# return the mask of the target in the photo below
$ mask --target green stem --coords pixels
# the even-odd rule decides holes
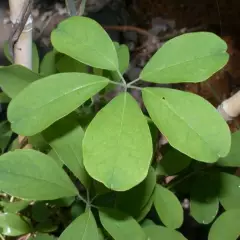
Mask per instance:
[[[79,194],[78,193],[78,198],[82,201],[87,205],[90,203],[85,199]]]
[[[127,88],[128,87],[134,84],[139,81],[140,81],[140,78],[138,78],[134,80],[127,84]]]
[[[111,80],[108,81],[112,84],[121,86],[125,89],[126,87],[126,89],[130,88],[131,89],[135,89],[140,91],[143,89],[141,87],[133,86],[127,85],[129,84],[125,85],[123,83],[115,82]]]
[[[118,69],[117,72],[121,80],[125,90],[127,89],[127,84],[123,76]]]
[[[82,0],[80,5],[79,12],[79,16],[82,16],[83,15],[85,11],[86,3],[87,0]]]
[[[73,0],[65,0],[66,7],[68,11],[68,14],[71,16],[76,16],[77,14],[76,6],[75,5],[75,1]]]
[[[0,238],[1,240],[5,240],[4,236],[1,234],[0,233]]]

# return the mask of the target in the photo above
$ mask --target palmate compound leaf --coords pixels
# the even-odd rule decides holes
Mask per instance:
[[[181,233],[169,228],[161,226],[155,225],[151,224],[153,225],[148,225],[143,227],[143,229],[148,238],[146,239],[149,240],[161,240],[159,239],[168,240],[187,240]]]
[[[31,200],[50,200],[77,195],[78,191],[73,184],[64,171],[64,170],[59,167],[55,161],[48,156],[44,154],[34,150],[28,149],[22,150],[16,150],[12,152],[9,152],[1,156],[0,157],[0,190],[15,197]]]
[[[59,240],[85,240],[99,240],[99,234],[96,222],[92,213],[90,210],[88,210],[73,221],[64,231],[59,238]]]
[[[91,177],[102,183],[107,187],[116,191],[125,191],[139,184],[147,176],[152,156],[152,140],[147,121],[134,98],[129,93],[125,92],[116,97],[101,110],[98,113],[89,125],[86,131],[83,141],[83,156],[85,168]]]
[[[219,157],[224,157],[229,153],[231,142],[231,137],[229,128],[227,124],[214,107],[204,99],[194,94],[172,89],[162,88],[145,88],[142,90],[144,103],[153,121],[172,146],[181,152],[199,161],[211,163],[216,162]]]
[[[154,169],[150,166],[149,172],[147,176],[140,184],[129,190],[124,192],[118,192],[116,196],[116,205],[118,209],[126,213],[127,213],[136,219],[142,218],[141,216],[145,209],[144,209],[150,200],[152,196],[156,183],[156,175]],[[151,204],[150,207],[151,209]]]
[[[84,132],[79,123],[77,119],[77,113],[72,113],[67,116],[61,119],[53,124],[42,133],[43,137],[49,144],[52,148],[56,154],[58,158],[62,162],[68,167],[81,182],[87,189],[91,182],[91,180],[85,169],[83,165],[82,148],[82,141],[84,134]]]
[[[223,67],[227,62],[229,57],[226,51],[227,49],[227,45],[221,38],[214,34],[209,32],[199,32],[195,33],[188,33],[174,38],[165,43],[155,54],[144,68],[140,75],[140,78],[146,81],[160,83],[169,83],[192,82],[199,82],[207,80],[212,75]]]
[[[219,166],[230,167],[240,167],[240,149],[239,145],[240,141],[240,131],[237,131],[232,134],[231,148],[229,153],[226,157],[222,158],[219,159],[217,163]]]
[[[102,208],[99,212],[100,220],[105,230],[112,236],[114,240],[143,240],[147,240],[147,237],[136,220],[135,220],[130,216],[126,214],[115,209],[106,208]]]
[[[109,80],[103,77],[93,75],[84,73],[61,73],[46,77],[29,85],[12,100],[8,109],[8,119],[11,123],[12,130],[17,133],[26,136],[32,136],[42,131],[58,120],[67,115],[73,111],[87,100],[94,95],[108,84]]]
[[[225,212],[221,215],[217,219],[213,224],[211,228],[209,233],[208,240],[237,240],[240,235],[240,220],[239,222],[240,216],[240,209],[233,209]]]
[[[13,98],[21,91],[31,83],[41,78],[41,76],[22,66],[18,65],[10,65],[12,66],[1,67],[0,70],[0,86],[4,93],[11,98]]]
[[[160,219],[168,228],[173,229],[179,228],[182,225],[183,221],[183,209],[177,197],[171,191],[166,188],[162,187],[161,185],[157,185],[155,191],[154,201],[154,205],[158,214]]]
[[[51,41],[53,45],[56,50],[69,56],[81,62],[93,67],[115,71],[118,70],[118,59],[114,44],[113,43],[108,35],[102,27],[95,21],[89,18],[85,17],[73,16],[61,22],[56,29],[52,32],[51,37]]]

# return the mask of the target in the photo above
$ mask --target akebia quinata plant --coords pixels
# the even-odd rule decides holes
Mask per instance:
[[[55,201],[72,198],[72,202],[66,206],[71,207],[78,201],[85,205],[82,211],[62,228],[52,228],[48,233],[60,234],[59,240],[78,239],[94,239],[139,240],[150,239],[181,240],[186,238],[177,230],[183,223],[183,209],[179,200],[172,190],[176,193],[178,184],[191,180],[193,188],[189,189],[191,214],[200,224],[209,224],[217,217],[220,202],[226,210],[215,222],[209,233],[209,240],[234,239],[221,236],[222,224],[240,217],[240,210],[232,211],[233,206],[240,207],[229,188],[240,185],[239,178],[225,169],[238,167],[240,163],[236,156],[236,143],[240,136],[238,132],[232,136],[226,123],[214,107],[204,99],[194,94],[169,88],[151,87],[142,88],[137,85],[139,80],[163,84],[172,83],[201,82],[206,80],[228,62],[227,44],[215,34],[208,32],[187,33],[166,42],[154,55],[143,69],[138,79],[127,83],[123,76],[128,67],[130,55],[127,47],[111,41],[108,35],[98,23],[89,18],[75,16],[61,22],[51,35],[51,41],[54,49],[47,54],[34,72],[18,65],[13,65],[0,68],[0,85],[10,102],[8,107],[7,118],[12,132],[27,137],[34,149],[16,149],[16,142],[3,149],[3,153],[0,157],[0,190],[20,202],[38,206],[42,204],[53,212]],[[6,224],[13,228],[5,216],[16,218],[21,227],[11,233],[11,237],[28,233],[45,232],[39,228],[28,214],[9,213],[4,209],[5,225],[0,221],[3,235],[9,235],[6,229]],[[154,134],[159,130],[167,139],[171,146],[159,164],[156,160],[155,148],[156,142]],[[99,111],[95,115],[96,94],[98,99],[117,84],[122,90],[109,102],[102,103]],[[141,92],[146,111],[143,112],[129,90],[136,89]],[[145,219],[151,209],[155,209],[160,223]],[[169,184],[165,184],[158,176],[179,175]],[[221,179],[224,186],[216,191],[217,179]],[[238,234],[240,228],[236,225],[231,230],[231,234]]]

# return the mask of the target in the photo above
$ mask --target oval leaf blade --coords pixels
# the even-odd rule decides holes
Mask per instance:
[[[183,209],[177,197],[169,190],[165,188],[160,185],[157,185],[155,191],[154,201],[154,205],[161,221],[169,228],[174,229],[178,228],[182,225],[183,221]]]
[[[19,65],[10,65],[12,66],[1,67],[0,70],[0,86],[4,93],[5,93],[11,98],[13,98],[21,91],[31,83],[39,79],[40,79],[40,75],[39,75],[24,67]]]
[[[81,182],[87,189],[91,181],[89,176],[86,171],[83,165],[82,148],[82,141],[84,134],[84,132],[77,120],[77,116],[73,113],[56,122],[47,129],[42,133],[45,139],[56,153],[58,158],[68,167]]]
[[[220,158],[217,163],[219,166],[230,167],[240,167],[240,150],[239,146],[240,140],[240,131],[239,131],[232,133],[231,148],[229,154],[225,157],[224,158]]]
[[[220,202],[226,211],[227,210],[239,208],[240,208],[240,177],[230,174],[222,172],[220,174],[220,180],[221,186],[219,194],[219,198]]]
[[[1,233],[7,236],[18,236],[31,232],[31,229],[27,222],[25,221],[19,216],[15,214],[11,213],[1,213],[0,216],[0,223]]]
[[[159,129],[168,140],[173,147],[191,157],[199,161],[211,163],[216,162],[219,157],[223,157],[227,155],[230,149],[231,141],[230,131],[228,125],[214,107],[204,99],[194,94],[172,89],[162,88],[146,88],[142,91],[144,103],[152,119]]]
[[[62,73],[58,74],[52,75],[35,82],[31,84],[27,87],[11,101],[8,110],[8,119],[11,123],[13,131],[24,136],[31,136],[42,131],[56,121],[69,114],[91,97],[107,85],[109,81],[105,78],[84,73]]]
[[[240,209],[233,209],[225,212],[214,222],[211,228],[209,233],[208,240],[237,240],[240,235],[240,220],[239,222],[240,216]]]
[[[199,32],[195,33],[188,33],[174,38],[165,43],[155,54],[144,68],[140,75],[140,78],[146,81],[161,83],[169,83],[192,82],[199,82],[207,80],[212,75],[223,67],[227,62],[229,57],[226,51],[227,49],[227,45],[221,38],[214,34],[209,32]]]
[[[95,21],[89,18],[85,17],[74,16],[67,19],[61,22],[56,29],[52,32],[51,37],[51,41],[53,45],[56,50],[69,56],[81,62],[94,67],[103,69],[114,70],[118,70],[118,59],[114,44],[113,43],[108,35],[102,27]]]
[[[161,240],[159,239],[168,240],[187,240],[181,233],[166,227],[155,225],[148,225],[145,227],[143,227],[144,232],[145,232],[148,237],[148,240]]]
[[[219,208],[218,191],[219,182],[216,181],[219,179],[214,179],[214,174],[204,174],[204,175],[197,177],[193,184],[191,188],[190,195],[190,212],[193,217],[198,223],[203,224],[208,224],[212,222],[216,216]]]
[[[55,161],[48,156],[34,150],[28,149],[22,150],[17,150],[5,154],[0,157],[0,189],[5,192],[15,197],[32,200],[48,200],[57,199],[63,197],[74,196],[78,194],[78,191],[68,177],[64,171],[59,167]]]
[[[130,216],[126,215],[126,214],[121,212],[114,209],[101,209],[99,213],[101,223],[107,232],[116,240],[124,240],[128,239],[135,240],[147,240],[146,236],[138,223]]]
[[[99,235],[97,225],[93,215],[91,211],[89,209],[88,211],[81,215],[72,222],[64,231],[59,238],[59,240],[80,240],[78,239],[85,240],[99,240]]]
[[[83,154],[85,167],[90,176],[102,183],[107,187],[116,191],[125,191],[137,185],[147,176],[152,154],[152,142],[148,124],[137,103],[129,93],[123,93],[116,97],[106,106],[99,112],[89,125],[86,131],[83,142]]]

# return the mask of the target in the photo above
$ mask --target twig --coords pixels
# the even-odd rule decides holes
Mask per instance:
[[[76,16],[77,14],[76,6],[75,5],[75,1],[73,0],[65,0],[66,7],[68,11],[68,14],[71,16]]]
[[[77,15],[82,16],[84,14],[87,0],[82,0],[79,8],[79,14]]]

